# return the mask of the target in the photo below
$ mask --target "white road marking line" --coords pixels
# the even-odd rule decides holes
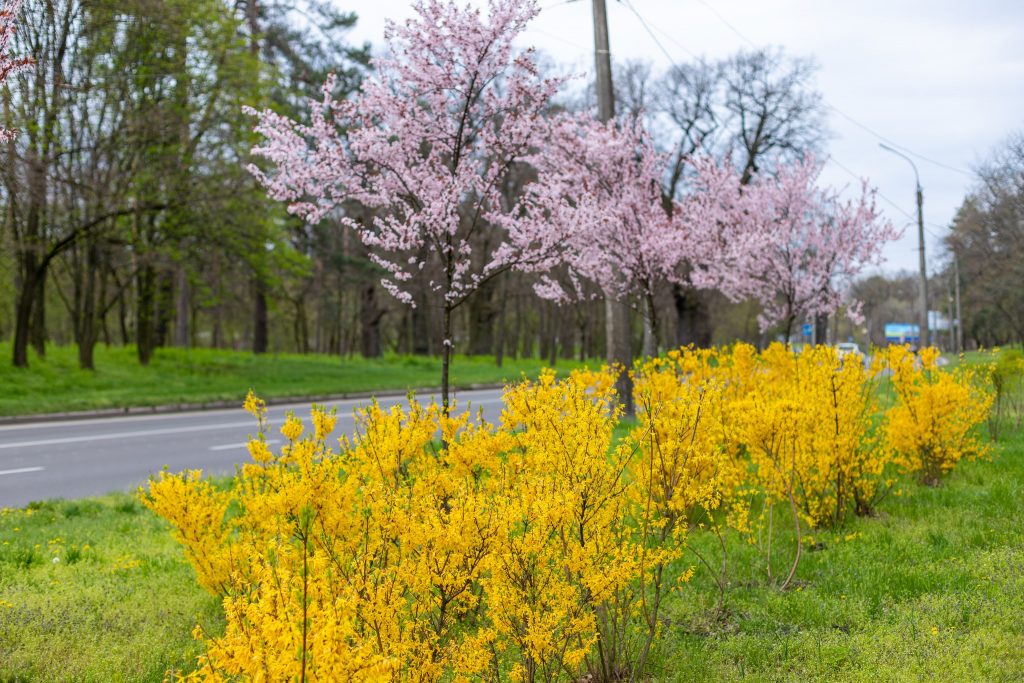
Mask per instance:
[[[238,443],[214,446],[209,447],[209,451],[216,451],[240,449],[248,447],[248,442],[241,442],[243,443]],[[280,443],[281,439],[268,439],[265,443],[269,445]]]
[[[253,421],[226,423],[185,427],[144,430],[115,433],[88,435],[7,443],[0,443],[0,449],[20,448],[96,441],[149,436],[153,436],[244,427],[253,427]]]
[[[21,468],[5,470],[0,470],[0,476],[5,475],[25,473],[35,472],[44,470],[44,467],[28,467],[24,468]]]
[[[6,424],[0,426],[0,432],[19,430],[53,429],[73,426],[142,421],[146,420],[155,421],[182,419],[194,416],[236,415],[242,412],[241,404],[236,408],[220,408],[204,410],[158,413],[149,413],[125,415],[115,415],[93,418]],[[343,413],[340,409],[344,407],[353,408],[371,403],[372,398],[362,398],[344,399],[326,403],[327,407],[339,407],[339,417],[352,417]],[[467,401],[480,405],[500,402],[501,398],[495,398],[477,401],[472,396],[501,390],[482,389],[454,393],[452,397],[459,399],[468,395]],[[295,410],[299,414],[310,407],[308,401],[267,406],[271,413],[280,411]],[[383,405],[391,405],[395,402],[405,402],[405,395],[379,397],[379,402]],[[429,404],[431,398],[440,400],[440,394],[417,394],[417,399],[423,404]]]

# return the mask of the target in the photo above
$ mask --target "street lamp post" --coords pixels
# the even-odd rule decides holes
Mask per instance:
[[[908,156],[883,143],[879,143],[880,147],[906,160],[912,167],[915,175],[919,249],[920,282],[919,293],[919,343],[922,347],[928,345],[930,340],[928,321],[928,307],[927,280],[923,218],[923,194],[916,165]]]

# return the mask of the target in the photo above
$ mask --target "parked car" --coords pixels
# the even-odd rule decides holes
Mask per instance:
[[[858,343],[850,342],[841,342],[836,345],[836,351],[840,361],[845,362],[847,358],[857,359],[857,362],[862,362],[866,368],[870,363],[870,359],[861,349]]]
[[[836,345],[837,353],[840,358],[853,354],[860,356],[864,355],[858,343],[850,342],[842,342]]]

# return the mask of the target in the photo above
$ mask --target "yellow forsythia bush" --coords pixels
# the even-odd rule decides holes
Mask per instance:
[[[613,446],[612,432],[619,419],[610,372],[580,372],[560,382],[550,373],[507,390],[501,425],[493,426],[464,414],[448,418],[433,406],[383,409],[375,403],[357,412],[358,436],[336,449],[328,442],[335,416],[314,407],[311,432],[291,416],[280,430],[289,442],[275,455],[267,447],[264,404],[250,396],[246,406],[260,421],[260,434],[249,443],[251,458],[228,490],[218,491],[192,473],[159,476],[142,496],[149,508],[172,522],[202,585],[222,598],[227,625],[223,637],[196,632],[207,648],[190,680],[466,680],[502,677],[524,681],[574,679],[590,674],[605,681],[642,667],[660,628],[660,599],[681,583],[675,574],[670,582],[664,567],[681,553],[687,526],[663,519],[675,506],[665,491],[647,492],[651,467],[631,440]]]
[[[634,374],[638,424],[617,444],[612,434],[620,418],[611,370],[579,371],[559,381],[552,372],[506,389],[500,424],[415,403],[387,409],[373,403],[356,411],[357,436],[333,439],[337,416],[314,406],[308,424],[290,415],[280,429],[287,442],[276,454],[269,448],[265,405],[250,394],[245,407],[258,421],[258,435],[248,443],[250,459],[227,488],[219,489],[192,472],[159,475],[142,495],[146,505],[171,522],[201,585],[222,599],[226,623],[224,635],[194,633],[206,646],[189,681],[372,680],[618,680],[641,673],[664,624],[663,598],[689,581],[688,550],[711,570],[711,564],[687,544],[688,535],[705,528],[720,537],[730,527],[764,550],[771,577],[773,505],[782,505],[797,531],[796,555],[783,587],[797,571],[801,527],[838,526],[849,513],[865,514],[892,484],[895,468],[937,477],[961,458],[985,451],[973,429],[984,420],[992,400],[970,371],[938,372],[932,350],[917,359],[904,348],[889,349],[867,368],[859,357],[841,358],[828,346],[794,351],[776,344],[762,352],[743,344],[717,351],[685,348],[639,365]],[[882,411],[875,386],[890,368],[896,402]],[[723,599],[726,582],[716,576]]]
[[[774,502],[792,503],[803,520],[813,526],[839,524],[849,509],[865,513],[870,507],[890,457],[876,440],[871,422],[877,410],[873,378],[878,368],[866,368],[858,359],[845,363],[831,347],[819,346],[796,353],[778,343],[759,354],[750,345],[738,344],[730,349],[714,350],[685,349],[645,363],[637,374],[637,391],[641,432],[649,429],[660,450],[678,448],[681,442],[697,452],[686,456],[686,470],[698,479],[685,488],[688,494],[703,497],[686,505],[700,504],[711,511],[724,501],[731,525],[743,531],[750,531],[749,498],[766,496]],[[687,433],[685,411],[703,413],[703,430]]]
[[[976,369],[960,367],[950,371],[938,369],[939,352],[932,347],[915,356],[907,347],[894,346],[887,349],[884,356],[885,366],[890,372],[895,398],[894,405],[885,413],[885,440],[896,456],[896,462],[905,471],[918,473],[924,482],[934,484],[963,458],[971,459],[985,455],[989,450],[978,435],[976,427],[987,419],[993,404],[994,392],[985,384],[986,376],[980,376]]]

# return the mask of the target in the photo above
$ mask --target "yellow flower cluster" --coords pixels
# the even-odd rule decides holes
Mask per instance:
[[[336,449],[327,443],[335,416],[314,407],[311,433],[292,415],[280,430],[289,442],[275,455],[266,444],[264,405],[250,396],[245,405],[258,417],[262,432],[248,444],[253,461],[243,466],[231,487],[220,491],[193,472],[156,477],[142,497],[147,506],[171,522],[203,586],[223,598],[227,626],[222,637],[196,632],[207,648],[190,680],[470,680],[503,677],[526,681],[578,678],[590,673],[606,679],[641,668],[659,628],[658,603],[673,587],[664,576],[666,563],[679,555],[686,528],[659,516],[678,507],[663,490],[645,491],[650,468],[630,440],[613,446],[613,430],[619,419],[610,372],[580,372],[560,381],[552,373],[508,389],[500,426],[464,414],[447,416],[434,406],[382,407],[375,403],[357,411],[357,436]]]
[[[259,432],[247,445],[251,457],[228,487],[218,489],[195,472],[159,475],[142,495],[146,505],[171,522],[201,585],[222,598],[227,623],[223,636],[196,632],[206,647],[189,681],[260,680],[617,680],[641,672],[663,625],[662,598],[688,581],[694,570],[681,564],[689,532],[732,526],[751,538],[771,520],[771,504],[789,506],[797,527],[839,524],[848,511],[865,513],[888,484],[892,462],[909,469],[956,461],[935,439],[975,453],[980,449],[969,433],[988,409],[966,373],[935,373],[932,355],[915,364],[893,350],[869,368],[823,347],[795,353],[778,344],[759,354],[749,345],[725,350],[682,349],[636,368],[637,426],[617,444],[612,434],[620,419],[612,371],[579,371],[560,381],[552,372],[506,389],[501,424],[416,403],[385,409],[375,402],[356,412],[356,436],[330,442],[337,416],[314,405],[309,426],[289,414],[280,430],[287,442],[276,454],[268,445],[265,405],[250,394],[244,405],[258,420]],[[880,411],[875,385],[889,366],[898,399],[888,411]]]
[[[862,512],[869,508],[889,456],[872,435],[872,419],[877,408],[872,385],[877,368],[865,368],[858,358],[845,363],[831,347],[807,347],[798,354],[777,343],[760,354],[746,344],[723,350],[682,350],[645,364],[637,374],[637,391],[642,406],[640,431],[649,429],[653,437],[643,442],[659,454],[666,450],[675,453],[687,472],[676,494],[694,496],[693,500],[681,501],[684,510],[699,506],[710,512],[725,502],[731,526],[750,532],[749,502],[755,498],[792,504],[796,513],[811,526],[838,524],[850,506]],[[691,428],[698,413],[703,413],[700,430]]]
[[[791,504],[801,520],[811,527],[840,525],[849,510],[864,515],[893,482],[893,466],[931,478],[951,469],[958,459],[986,452],[975,430],[990,412],[992,396],[972,370],[937,371],[938,350],[925,348],[919,357],[903,346],[880,351],[868,365],[859,356],[841,357],[832,346],[806,347],[797,353],[778,343],[758,354],[752,346],[741,344],[722,350],[682,349],[646,363],[636,373],[637,403],[641,406],[637,440],[661,463],[669,452],[680,465],[673,486],[678,508],[696,520],[695,507],[711,512],[724,504],[731,526],[750,532],[749,502],[755,499]],[[892,386],[895,397],[883,411],[881,386]]]
[[[937,369],[939,355],[936,349],[924,349],[918,357],[904,347],[890,347],[885,354],[886,367],[891,371],[891,381],[895,396],[894,405],[886,412],[884,429],[886,441],[894,453],[898,465],[905,471],[918,473],[925,483],[934,484],[962,458],[975,458],[986,455],[989,449],[978,436],[975,427],[988,418],[996,395],[986,383],[989,373],[962,366],[950,371]]]

